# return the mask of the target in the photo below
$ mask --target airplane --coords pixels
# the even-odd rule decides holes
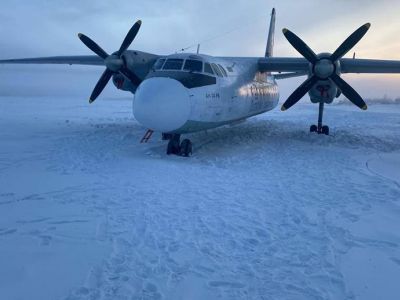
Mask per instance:
[[[365,24],[352,33],[333,53],[323,53],[317,54],[299,37],[287,28],[283,29],[283,33],[287,40],[303,57],[298,58],[286,57],[277,57],[273,56],[275,30],[276,10],[272,9],[266,49],[264,57],[218,57],[195,53],[182,53],[167,55],[159,55],[128,49],[136,37],[142,24],[139,20],[131,28],[119,49],[110,55],[91,39],[82,33],[77,36],[97,56],[64,56],[0,60],[0,64],[57,64],[106,66],[88,101],[93,104],[111,79],[117,88],[134,94],[133,107],[133,115],[139,123],[149,129],[142,140],[147,142],[154,131],[162,133],[163,140],[168,140],[167,155],[192,156],[193,148],[192,142],[188,139],[181,140],[181,135],[212,129],[225,125],[239,123],[253,116],[265,113],[278,106],[279,98],[278,80],[300,76],[307,76],[306,80],[296,89],[282,105],[281,110],[285,111],[297,103],[308,93],[312,103],[319,104],[318,124],[310,126],[310,132],[329,135],[329,127],[323,124],[324,104],[330,104],[342,94],[355,105],[365,111],[368,106],[362,98],[340,75],[347,73],[400,73],[400,61],[367,59],[343,58],[364,36],[370,28],[370,23]]]

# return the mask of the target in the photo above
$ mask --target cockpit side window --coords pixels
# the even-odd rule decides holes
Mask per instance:
[[[159,59],[159,61],[158,59],[154,65],[154,70],[161,70],[166,60],[167,59]]]
[[[196,72],[202,72],[203,70],[203,65],[202,61],[197,60],[193,60],[187,59],[189,60],[186,60],[183,70],[185,71]]]
[[[214,75],[214,73],[210,64],[209,63],[205,63],[204,68],[204,72],[207,73]]]
[[[226,78],[228,75],[225,69],[219,64],[217,65],[219,66],[221,71]]]
[[[211,64],[212,68],[215,74],[216,73],[219,77],[223,77],[223,76],[221,72],[216,64]]]
[[[167,59],[167,60],[164,65],[163,70],[181,70],[183,65],[183,59]]]

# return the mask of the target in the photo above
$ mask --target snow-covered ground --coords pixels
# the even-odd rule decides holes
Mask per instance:
[[[369,111],[363,112],[352,106],[327,106],[325,120],[331,127],[332,137],[308,134],[309,125],[317,120],[317,106],[299,105],[284,113],[276,110],[234,127],[226,127],[190,136],[196,146],[194,156],[190,159],[164,155],[165,145],[157,134],[146,146],[139,143],[145,131],[132,117],[130,100],[100,99],[92,106],[82,99],[47,97],[2,97],[0,105],[0,299],[175,299],[400,299],[400,105],[371,105]]]

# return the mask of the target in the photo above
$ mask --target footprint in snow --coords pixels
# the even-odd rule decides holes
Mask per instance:
[[[41,246],[49,246],[52,240],[52,237],[47,235],[41,235],[43,236],[39,236],[40,240],[41,240],[40,243]]]
[[[399,258],[391,257],[391,260],[395,263],[400,267],[400,259]]]
[[[17,229],[9,229],[5,228],[7,229],[0,229],[0,236],[3,236],[12,234],[17,232]]]
[[[88,288],[84,287],[80,287],[75,293],[76,295],[81,296],[85,296],[89,294],[90,290]]]
[[[31,195],[30,195],[23,197],[17,201],[36,201],[45,200],[45,198],[37,194],[33,194]]]
[[[240,289],[240,288],[244,288],[245,286],[244,284],[236,282],[218,281],[211,281],[207,284],[209,284],[209,286],[214,287],[233,288]]]
[[[12,193],[4,193],[0,194],[0,196],[1,198],[6,197],[12,197],[16,194]]]
[[[18,221],[15,223],[22,224],[31,224],[44,222],[49,220],[52,218],[38,218],[40,219],[24,220]]]
[[[69,220],[71,221],[65,220],[61,220],[63,221],[58,221],[48,222],[49,224],[58,225],[68,224],[81,223],[86,223],[89,221],[85,220]]]

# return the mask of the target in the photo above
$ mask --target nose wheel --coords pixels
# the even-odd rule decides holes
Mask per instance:
[[[184,139],[181,143],[180,140],[180,135],[178,134],[173,134],[168,136],[169,140],[167,148],[167,155],[176,155],[186,157],[188,157],[192,155],[192,142],[188,139]]]
[[[324,106],[324,102],[320,102],[319,105],[319,112],[318,121],[318,125],[311,125],[310,127],[310,131],[311,133],[316,132],[314,133],[329,135],[330,131],[329,127],[326,125],[322,125],[323,116]]]

